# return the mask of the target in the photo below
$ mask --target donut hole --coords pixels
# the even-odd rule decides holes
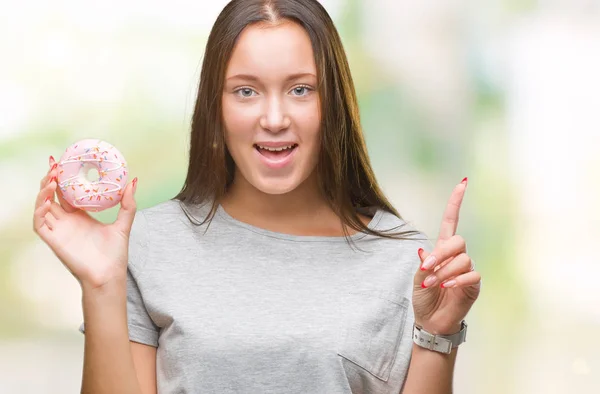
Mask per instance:
[[[91,182],[92,183],[97,182],[99,179],[99,173],[96,167],[92,165],[88,164],[87,164],[82,168],[83,175],[87,181]]]

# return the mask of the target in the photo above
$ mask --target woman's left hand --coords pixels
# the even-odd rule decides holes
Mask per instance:
[[[431,254],[419,248],[418,253],[422,263],[414,278],[413,303],[416,324],[421,326],[428,332],[434,334],[449,335],[460,331],[462,321],[480,294],[481,276],[474,268],[471,258],[466,254],[466,243],[462,237],[455,234],[457,228],[460,208],[467,185],[466,177],[453,191],[443,216],[439,237]]]

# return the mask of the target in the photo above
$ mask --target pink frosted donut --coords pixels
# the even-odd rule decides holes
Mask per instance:
[[[104,141],[96,139],[87,139],[76,142],[66,149],[58,164],[58,186],[61,190],[64,198],[73,207],[88,211],[100,211],[117,205],[121,201],[123,191],[127,183],[127,165],[123,156],[115,147]],[[96,178],[89,172],[98,172]]]

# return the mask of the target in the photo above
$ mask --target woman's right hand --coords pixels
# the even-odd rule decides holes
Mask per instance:
[[[52,250],[70,272],[74,275],[81,285],[93,289],[100,288],[112,280],[125,278],[127,269],[129,236],[136,211],[136,205],[134,197],[137,181],[137,177],[125,187],[117,220],[111,224],[104,224],[91,217],[87,212],[73,207],[62,198],[61,191],[57,187],[57,164],[51,156],[49,161],[50,169],[45,177],[41,180],[39,193],[36,200],[33,221],[34,230]],[[58,202],[53,201],[56,193]]]

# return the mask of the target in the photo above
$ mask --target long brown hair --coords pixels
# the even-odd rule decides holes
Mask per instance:
[[[355,230],[378,236],[403,238],[415,234],[415,231],[395,232],[370,230],[360,219],[357,208],[376,207],[402,218],[385,196],[378,185],[370,163],[362,131],[356,94],[347,59],[340,37],[329,15],[317,0],[234,0],[227,4],[218,17],[208,38],[200,78],[200,83],[192,121],[188,172],[183,188],[175,198],[185,205],[212,202],[210,213],[202,223],[212,220],[222,197],[233,180],[235,164],[225,144],[221,101],[226,69],[235,44],[242,30],[249,25],[257,23],[276,24],[284,20],[291,20],[302,26],[310,37],[317,67],[318,89],[321,104],[321,149],[316,169],[320,186],[330,205],[343,222],[344,233],[348,240],[347,226]]]

